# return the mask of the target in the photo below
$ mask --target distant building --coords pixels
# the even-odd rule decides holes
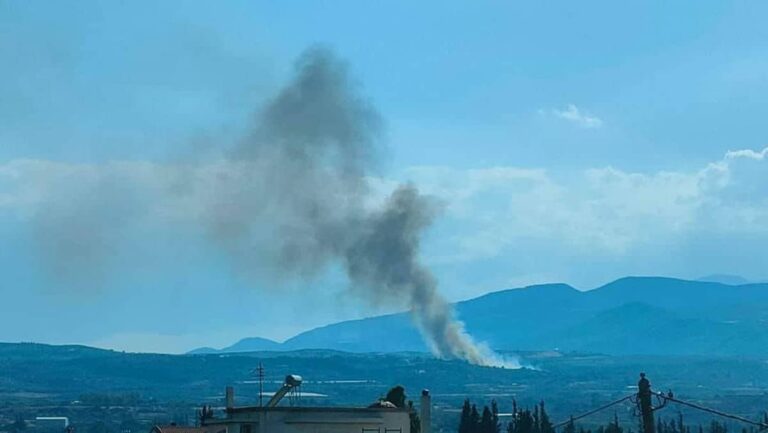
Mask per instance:
[[[226,429],[220,431],[213,427],[202,427],[180,426],[173,424],[165,426],[156,425],[151,429],[150,433],[225,433]]]
[[[368,407],[281,407],[276,404],[289,392],[297,388],[301,383],[300,376],[288,376],[282,388],[263,406],[236,407],[234,401],[234,392],[231,387],[227,387],[225,412],[223,417],[216,417],[208,407],[201,411],[201,427],[190,430],[168,430],[161,428],[151,433],[377,433],[410,433],[410,413],[408,408],[399,408],[388,402],[379,402]],[[422,393],[421,403],[422,433],[431,433],[429,420],[431,399],[427,390]]]
[[[66,432],[69,426],[69,421],[68,417],[46,416],[37,416],[34,421],[34,433],[62,433]]]

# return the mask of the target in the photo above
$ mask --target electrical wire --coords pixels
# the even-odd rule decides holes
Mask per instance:
[[[768,424],[762,422],[758,422],[736,415],[727,413],[714,409],[709,408],[685,401],[660,393],[654,393],[663,399],[699,410],[717,415],[723,417],[732,419],[755,426],[760,427],[760,431],[768,428]]]
[[[759,427],[758,431],[768,429],[768,424],[751,420],[738,415],[731,414],[675,398],[669,394],[665,394],[658,392],[651,393],[665,402],[669,401],[695,409],[713,414],[722,417],[731,419],[755,426]],[[589,416],[636,397],[634,393],[579,415],[570,417],[568,420],[552,425],[556,429],[573,422]]]
[[[572,416],[567,420],[554,425],[553,424],[553,428],[558,428],[568,424],[572,422],[586,417],[621,403],[625,401],[629,400],[635,396],[632,394],[599,407],[574,417]]]

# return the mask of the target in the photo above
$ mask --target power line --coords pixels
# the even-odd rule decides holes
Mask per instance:
[[[699,410],[714,414],[719,416],[736,420],[748,424],[760,427],[761,430],[768,428],[768,424],[754,421],[748,419],[737,415],[727,413],[714,409],[709,408],[692,403],[684,401],[662,393],[654,393],[654,394],[666,400]]]
[[[768,429],[768,424],[751,420],[738,415],[731,414],[675,398],[669,395],[658,392],[652,393],[663,400],[669,401],[695,409],[738,421],[751,425],[759,427],[759,430]],[[632,399],[635,395],[631,394],[579,415],[570,417],[568,420],[553,425],[553,428],[560,428],[570,423],[592,415],[628,400]]]
[[[569,420],[561,422],[557,424],[553,425],[553,428],[558,428],[568,424],[569,423],[586,417],[621,403],[625,401],[629,400],[635,396],[632,394],[621,398],[609,403],[587,412],[574,417],[572,416]]]

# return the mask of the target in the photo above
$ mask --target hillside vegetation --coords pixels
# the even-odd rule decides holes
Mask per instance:
[[[456,304],[457,314],[474,337],[499,350],[551,350],[599,352],[616,355],[638,354],[645,355],[697,355],[768,356],[768,284],[729,285],[715,282],[693,281],[654,277],[628,277],[589,291],[580,291],[564,284],[539,285],[496,292]],[[407,313],[402,313],[342,322],[310,330],[287,340],[281,344],[269,340],[249,338],[220,351],[210,348],[196,351],[207,353],[263,350],[331,349],[353,352],[384,352],[423,351],[427,349]]]

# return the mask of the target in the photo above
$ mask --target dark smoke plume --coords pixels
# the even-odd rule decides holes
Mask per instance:
[[[414,319],[433,350],[438,356],[464,359],[475,364],[492,364],[496,362],[489,359],[490,354],[483,352],[464,331],[461,323],[455,320],[451,306],[437,293],[437,285],[433,275],[418,261],[419,239],[422,231],[432,222],[434,207],[411,185],[404,185],[395,190],[382,209],[368,216],[361,224],[361,230],[345,253],[348,273],[352,281],[366,287],[375,294],[382,291],[391,296],[407,300]]]
[[[134,231],[154,222],[190,223],[204,227],[216,244],[222,246],[243,270],[261,278],[310,278],[334,265],[344,268],[352,289],[371,302],[409,307],[415,322],[436,356],[463,359],[476,364],[500,364],[491,352],[476,345],[456,319],[450,305],[439,295],[435,278],[419,260],[419,239],[438,211],[435,203],[411,185],[401,185],[383,202],[373,194],[367,180],[376,166],[383,121],[375,109],[357,93],[344,64],[325,49],[311,49],[297,61],[295,76],[256,117],[250,133],[217,161],[196,164],[112,163],[95,166],[86,165],[64,169],[44,163],[32,163],[39,178],[48,179],[35,214],[37,236],[58,279],[67,272],[77,284],[110,267],[109,262],[133,236]]]
[[[421,195],[413,185],[399,186],[384,203],[373,209],[365,206],[370,193],[366,177],[376,155],[381,121],[377,112],[355,92],[344,65],[326,50],[314,49],[304,54],[297,64],[296,76],[259,115],[253,134],[231,154],[230,172],[223,174],[218,187],[221,199],[210,216],[214,235],[244,263],[265,263],[291,275],[310,275],[332,262],[343,262],[353,288],[371,300],[403,302],[410,307],[414,319],[435,354],[442,357],[463,359],[476,364],[493,363],[464,331],[449,305],[438,293],[435,278],[419,261],[419,239],[434,217],[436,209],[432,201]]]

